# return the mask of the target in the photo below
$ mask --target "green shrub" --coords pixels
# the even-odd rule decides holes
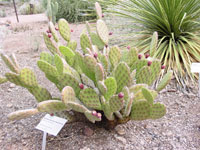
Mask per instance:
[[[177,80],[184,85],[187,80],[183,80],[187,78],[193,79],[194,77],[190,70],[190,66],[192,62],[200,62],[200,36],[199,32],[200,28],[200,21],[199,23],[200,15],[200,0],[124,0],[120,0],[116,2],[111,2],[114,6],[110,7],[110,12],[126,18],[130,26],[125,26],[138,32],[139,38],[138,42],[136,44],[143,53],[149,53],[151,48],[149,46],[152,38],[152,34],[156,31],[158,34],[158,44],[156,52],[151,54],[153,55],[151,56],[159,58],[168,69],[173,69]],[[128,40],[131,41],[133,35],[129,33]]]

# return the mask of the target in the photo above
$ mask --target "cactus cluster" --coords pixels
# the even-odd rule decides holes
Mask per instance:
[[[47,0],[47,4],[46,8],[47,6],[46,14],[48,18],[48,20],[54,23],[55,25],[56,21],[56,15],[58,11],[58,3],[55,1]]]
[[[53,37],[49,37],[46,33],[43,34],[45,43],[51,53],[46,52],[42,52],[38,61],[37,64],[41,71],[43,71],[47,79],[54,83],[56,87],[60,90],[61,94],[60,98],[55,100],[47,90],[39,85],[33,71],[28,68],[20,68],[14,56],[9,57],[3,54],[1,54],[3,60],[13,73],[6,73],[4,78],[0,78],[0,84],[9,81],[17,85],[27,88],[35,97],[39,103],[35,109],[22,110],[12,113],[8,116],[11,120],[20,119],[30,116],[40,112],[55,113],[61,112],[77,112],[85,115],[88,120],[94,123],[100,121],[104,118],[109,122],[125,123],[129,120],[134,120],[157,119],[165,115],[166,109],[164,105],[159,103],[154,103],[154,100],[157,96],[159,91],[163,89],[169,82],[172,76],[172,72],[168,72],[160,82],[156,89],[152,89],[151,86],[159,76],[163,67],[159,60],[150,57],[149,55],[139,54],[136,48],[129,48],[122,50],[117,46],[109,46],[109,32],[105,23],[102,19],[101,7],[96,2],[97,14],[99,17],[96,24],[96,30],[92,29],[89,23],[86,23],[88,34],[84,32],[81,34],[80,39],[81,50],[77,50],[77,43],[70,38],[71,31],[68,22],[61,18],[58,23],[59,31],[56,31],[54,25],[50,21],[49,26]],[[62,45],[58,42],[61,37],[65,40],[67,44]],[[70,121],[69,113],[67,116]]]

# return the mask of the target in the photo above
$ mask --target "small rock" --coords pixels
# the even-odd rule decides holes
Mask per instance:
[[[9,87],[8,92],[12,92],[12,91]]]
[[[14,105],[10,104],[5,105],[9,108],[10,108]]]
[[[82,148],[79,150],[90,150],[90,148],[86,147]]]
[[[15,88],[17,86],[15,84],[11,83],[9,87],[11,88]]]
[[[115,136],[116,139],[124,144],[126,144],[126,139],[122,137],[118,136]]]
[[[120,126],[116,126],[115,129],[118,135],[125,135],[126,133],[124,129]]]
[[[92,136],[94,133],[95,132],[91,129],[92,128],[86,127],[83,132],[84,135],[88,136]]]

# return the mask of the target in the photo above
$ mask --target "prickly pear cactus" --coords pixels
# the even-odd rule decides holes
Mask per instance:
[[[76,112],[83,115],[91,122],[95,123],[104,120],[108,122],[124,123],[130,120],[158,119],[164,116],[166,112],[165,105],[153,102],[157,96],[159,91],[163,89],[169,82],[172,76],[171,72],[167,73],[161,82],[155,90],[151,89],[150,87],[159,76],[162,68],[160,61],[150,57],[146,57],[142,54],[139,54],[136,48],[127,49],[123,51],[118,46],[109,46],[109,34],[108,29],[101,16],[100,5],[96,4],[99,20],[97,20],[96,33],[91,30],[89,25],[87,22],[88,35],[84,31],[80,37],[80,44],[83,51],[76,50],[77,44],[75,41],[71,40],[69,23],[65,20],[61,18],[58,22],[59,32],[56,30],[53,23],[49,23],[53,37],[48,36],[44,32],[44,39],[46,46],[51,53],[42,52],[38,61],[37,64],[40,69],[49,80],[54,83],[61,93],[59,99],[52,97],[48,90],[40,86],[32,69],[28,68],[20,68],[14,56],[9,57],[3,54],[1,54],[2,59],[11,71],[11,72],[5,74],[5,77],[0,77],[0,85],[8,81],[28,89],[29,92],[34,95],[37,101],[39,102],[37,108],[19,111],[9,114],[9,119],[14,120],[25,118],[41,112],[60,114],[66,114],[66,117],[70,120],[74,117],[72,112]],[[61,45],[58,37],[61,37],[67,42],[63,45]],[[153,54],[155,47],[152,43],[151,48]]]

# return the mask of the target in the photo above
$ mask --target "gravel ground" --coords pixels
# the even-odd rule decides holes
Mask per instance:
[[[70,150],[132,150],[200,150],[200,100],[197,96],[198,91],[197,86],[191,85],[191,93],[183,93],[176,90],[173,80],[170,85],[164,90],[156,100],[165,104],[167,108],[167,114],[162,118],[157,120],[137,121],[131,121],[126,124],[118,126],[116,130],[108,131],[102,128],[96,127],[89,123],[83,123],[79,122],[65,125],[65,126],[57,137],[49,136],[47,138],[47,150],[61,150],[65,149]],[[30,118],[18,121],[8,121],[6,117],[8,113],[21,109],[31,108],[37,106],[33,96],[27,92],[27,90],[9,83],[6,83],[0,86],[0,116],[1,120],[0,125],[0,150],[41,150],[42,132],[35,129],[36,124],[37,125],[44,114],[37,115]],[[41,84],[49,90],[55,96],[59,96],[58,90],[50,82],[45,79],[43,74],[35,64],[39,57],[39,53],[45,49],[44,45],[41,42],[37,50],[35,50],[30,47],[30,40],[33,34],[40,39],[41,32],[46,30],[46,23],[39,23],[26,24],[27,28],[21,28],[18,26],[14,26],[14,29],[21,29],[14,32],[6,32],[8,27],[0,26],[0,35],[7,35],[5,36],[0,36],[0,45],[7,54],[14,52],[22,67],[29,66],[34,69]],[[83,25],[72,25],[73,30],[74,28],[73,38],[77,39],[83,28]],[[2,75],[8,71],[0,58],[0,74]],[[93,130],[94,134],[90,136],[82,134],[86,127]],[[5,29],[4,31],[1,27]]]

